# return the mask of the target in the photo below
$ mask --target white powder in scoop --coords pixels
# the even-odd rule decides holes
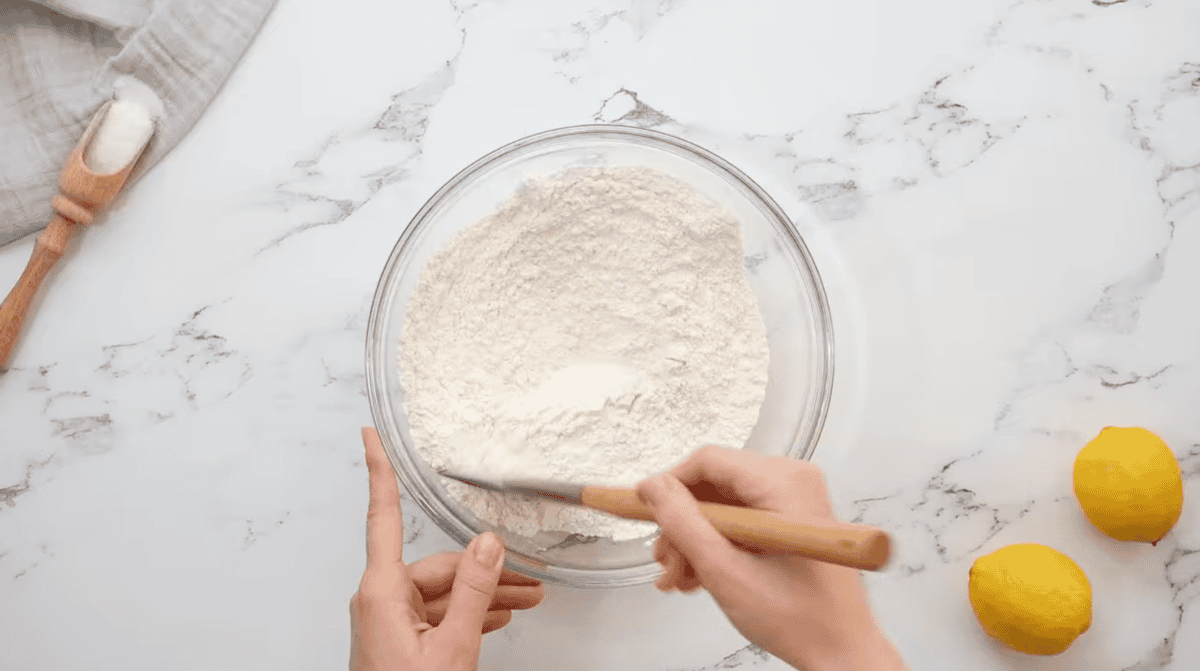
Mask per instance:
[[[114,81],[115,98],[85,151],[84,162],[89,169],[98,174],[111,174],[121,171],[137,157],[153,134],[156,120],[164,116],[164,107],[162,102],[150,87],[133,77],[121,76]]]
[[[666,469],[706,443],[742,447],[758,419],[767,384],[768,348],[763,322],[745,275],[741,230],[734,216],[690,187],[660,172],[641,168],[585,168],[530,182],[495,213],[461,232],[427,264],[407,308],[400,350],[405,403],[415,445],[432,466],[497,477],[529,477],[626,486]],[[447,481],[449,491],[482,519],[527,536],[543,530],[627,539],[652,533],[653,525],[622,520],[590,510],[484,491]]]

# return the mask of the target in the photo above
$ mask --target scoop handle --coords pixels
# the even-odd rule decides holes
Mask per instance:
[[[0,306],[0,370],[5,370],[33,300],[46,276],[59,259],[76,225],[57,214],[37,240],[30,258],[21,276]]]
[[[705,516],[722,535],[750,549],[764,552],[790,554],[824,562],[862,570],[878,571],[889,562],[891,551],[891,540],[887,532],[874,527],[812,517],[802,520],[786,519],[773,512],[743,507],[701,502],[699,507]],[[581,501],[586,506],[628,519],[655,521],[650,508],[642,502],[633,489],[593,486],[585,486],[581,494]]]
[[[56,212],[46,229],[38,238],[26,268],[0,307],[0,371],[5,370],[38,290],[50,271],[62,256],[69,241],[79,225],[92,224],[96,213],[111,203],[124,184],[145,147],[119,172],[108,174],[93,173],[84,163],[84,152],[111,104],[106,102],[93,117],[80,140],[66,159],[58,181],[60,193],[52,199],[51,206]]]

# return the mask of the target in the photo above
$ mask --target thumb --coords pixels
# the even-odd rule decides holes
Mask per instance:
[[[663,474],[642,482],[637,487],[638,496],[651,508],[656,521],[673,546],[687,559],[706,586],[710,586],[729,574],[740,559],[741,552],[711,524],[701,511],[697,501],[688,489],[673,475]]]
[[[495,534],[488,532],[476,537],[468,546],[462,556],[456,572],[445,617],[437,629],[444,631],[456,641],[458,646],[472,646],[472,655],[477,656],[479,649],[484,621],[493,598],[501,575],[505,551],[502,541]]]

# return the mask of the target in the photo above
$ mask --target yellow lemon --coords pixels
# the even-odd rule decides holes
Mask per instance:
[[[969,572],[969,597],[976,616],[985,631],[1012,649],[1028,654],[1051,655],[1063,652],[1076,638],[1090,627],[1092,616],[1091,586],[1084,572],[1067,555],[1040,544],[1025,543],[1007,546],[976,560]]]
[[[1183,488],[1180,467],[1173,453],[1157,435],[1145,429],[1107,427],[1080,451],[1074,465],[1074,491],[1086,516],[1102,532],[1118,540],[1156,543],[1173,527],[1181,514],[1183,499]]]

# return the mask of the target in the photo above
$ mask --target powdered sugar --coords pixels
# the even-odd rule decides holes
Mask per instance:
[[[741,232],[736,219],[709,199],[667,175],[645,168],[580,168],[528,183],[493,215],[464,230],[428,263],[408,304],[402,338],[401,361],[406,409],[416,447],[432,466],[504,477],[536,477],[595,484],[629,485],[668,468],[705,443],[742,447],[757,421],[767,382],[768,351],[764,326],[745,276]],[[449,491],[480,518],[525,535],[548,529],[621,539],[647,535],[654,526],[621,520],[590,510],[486,492],[450,482]]]

